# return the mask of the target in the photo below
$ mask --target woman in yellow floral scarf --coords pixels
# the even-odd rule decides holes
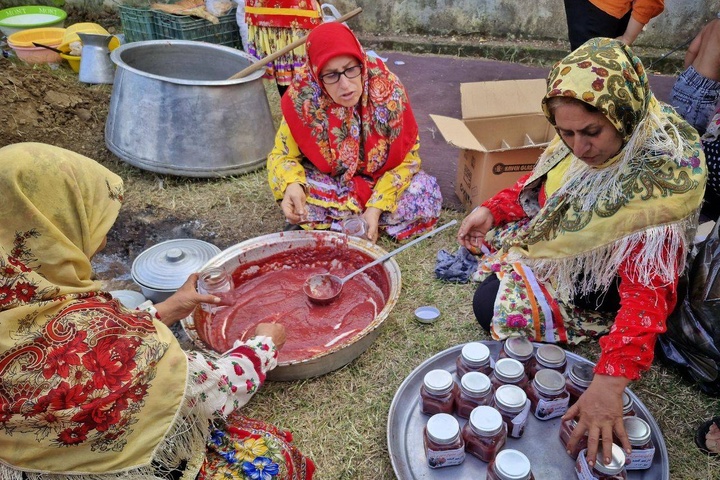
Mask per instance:
[[[628,47],[615,40],[594,38],[559,62],[550,73],[543,109],[558,134],[543,154],[531,174],[483,204],[466,218],[458,233],[458,241],[469,249],[483,247],[493,249],[481,259],[474,308],[478,320],[497,340],[519,334],[537,341],[573,343],[606,334],[599,342],[602,350],[591,386],[563,418],[579,418],[569,448],[587,431],[590,438],[587,459],[594,459],[600,438],[607,453],[615,430],[625,449],[630,448],[622,423],[622,391],[652,365],[654,341],[665,329],[665,323],[676,302],[677,284],[694,231],[705,187],[706,170],[697,132],[652,94],[641,62]],[[589,314],[575,307],[585,307],[613,314],[615,319]]]
[[[196,293],[194,274],[175,294],[148,312],[127,310],[91,279],[91,257],[104,247],[106,235],[115,221],[123,196],[123,180],[91,159],[63,149],[44,144],[22,143],[0,149],[0,308],[0,479],[28,478],[105,479],[167,478],[182,466],[184,478],[195,478],[199,472],[216,471],[217,438],[222,434],[242,447],[249,440],[254,457],[238,448],[223,457],[225,466],[231,464],[237,478],[257,478],[258,470],[279,478],[305,479],[314,467],[291,447],[288,438],[244,420],[235,413],[260,387],[267,371],[275,367],[278,348],[284,343],[284,330],[278,325],[257,326],[256,336],[222,356],[183,351],[167,326],[188,315],[199,302],[219,303],[218,297]],[[211,438],[210,425],[217,429]]]

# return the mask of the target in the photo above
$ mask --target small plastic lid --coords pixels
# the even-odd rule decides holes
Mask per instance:
[[[550,369],[541,369],[536,374],[533,380],[534,384],[539,391],[548,395],[560,395],[565,389],[565,377],[558,371]]]
[[[131,270],[131,276],[136,283],[154,290],[167,291],[175,291],[186,281],[189,275],[200,270],[209,260],[221,251],[218,247],[210,243],[195,239],[173,239],[155,245],[142,252],[133,262]]]
[[[501,431],[503,424],[503,420],[501,414],[494,408],[490,406],[476,406],[471,412],[469,419],[471,429],[476,433],[483,435],[493,435]]]
[[[643,446],[651,439],[651,429],[649,424],[644,420],[636,416],[625,416],[623,419],[624,427],[630,443],[633,446]]]
[[[512,449],[507,449],[499,451],[495,458],[494,468],[499,477],[503,480],[526,480],[530,477],[531,471],[531,467],[529,459],[520,451]]]
[[[626,457],[621,447],[615,444],[612,445],[610,463],[605,464],[603,460],[604,455],[601,448],[598,450],[596,460],[594,467],[598,472],[608,475],[614,475],[620,473],[624,469]]]
[[[552,367],[559,367],[566,363],[566,355],[563,349],[555,345],[542,345],[537,350],[536,354],[538,362],[545,366]]]
[[[495,365],[494,372],[496,376],[499,380],[513,382],[520,380],[525,374],[525,370],[523,364],[517,360],[509,358],[498,359]]]
[[[530,359],[533,353],[533,345],[525,336],[514,336],[506,339],[504,346],[505,351],[514,358],[523,361]]]
[[[438,319],[440,315],[440,310],[433,306],[420,306],[415,311],[415,318],[421,323],[430,324],[434,322]]]
[[[439,394],[443,394],[449,392],[452,388],[454,383],[452,376],[448,371],[441,369],[434,369],[425,374],[424,379],[424,386],[430,393]]]
[[[459,423],[451,414],[440,413],[432,416],[428,421],[426,426],[428,437],[433,441],[440,444],[446,444],[451,443],[459,436],[460,430]]]
[[[477,367],[485,365],[489,362],[490,354],[490,350],[485,344],[478,342],[471,342],[464,345],[461,351],[461,354],[463,358],[469,365]]]
[[[494,396],[496,404],[505,410],[512,412],[519,412],[524,408],[527,401],[527,395],[523,389],[514,385],[501,385],[496,391]]]
[[[487,375],[480,372],[467,372],[461,379],[461,386],[463,390],[468,392],[472,395],[481,395],[486,394],[490,391],[492,386],[489,378]]]
[[[119,300],[122,305],[131,310],[133,310],[142,303],[146,301],[144,295],[138,292],[130,290],[117,290],[115,291],[110,291],[111,296],[116,299]]]
[[[579,386],[587,388],[591,383],[594,377],[594,368],[591,364],[584,362],[579,362],[572,365],[569,371],[568,375],[572,382]]]

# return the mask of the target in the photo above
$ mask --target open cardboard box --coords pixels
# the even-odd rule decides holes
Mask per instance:
[[[434,115],[430,115],[447,142],[460,149],[455,192],[467,208],[477,206],[502,189],[512,186],[522,176],[532,170],[541,153],[556,133],[542,112],[541,101],[546,92],[546,81],[541,79],[464,83],[460,85],[461,93],[462,119]]]

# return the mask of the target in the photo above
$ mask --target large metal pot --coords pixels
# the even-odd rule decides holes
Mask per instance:
[[[275,130],[260,71],[238,80],[226,80],[253,62],[254,57],[233,48],[201,42],[177,40],[159,40],[128,43],[112,51],[111,59],[117,65],[105,131],[106,144],[109,150],[125,161],[140,168],[154,172],[194,177],[210,177],[244,173],[262,166],[273,145]]]
[[[382,264],[387,275],[390,287],[385,306],[365,329],[336,344],[328,350],[308,359],[300,361],[279,362],[277,367],[269,373],[268,378],[277,381],[285,381],[309,378],[324,374],[344,366],[365,351],[374,341],[380,333],[380,328],[397,301],[401,288],[401,277],[399,264],[392,258]],[[208,261],[203,270],[212,267],[224,267],[227,271],[232,271],[242,264],[257,261],[291,249],[313,246],[334,241],[342,241],[340,233],[322,231],[293,231],[271,234],[251,239],[226,249]],[[380,257],[386,253],[382,248],[362,239],[350,237],[348,243],[349,248],[359,250],[375,259]],[[182,324],[190,338],[201,348],[207,348],[200,339],[194,325],[192,317],[183,320]]]

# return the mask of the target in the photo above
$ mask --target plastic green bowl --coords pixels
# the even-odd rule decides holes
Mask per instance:
[[[8,36],[19,31],[33,28],[48,27],[63,27],[67,14],[64,10],[55,7],[45,6],[20,6],[0,10],[0,30],[4,35]]]

